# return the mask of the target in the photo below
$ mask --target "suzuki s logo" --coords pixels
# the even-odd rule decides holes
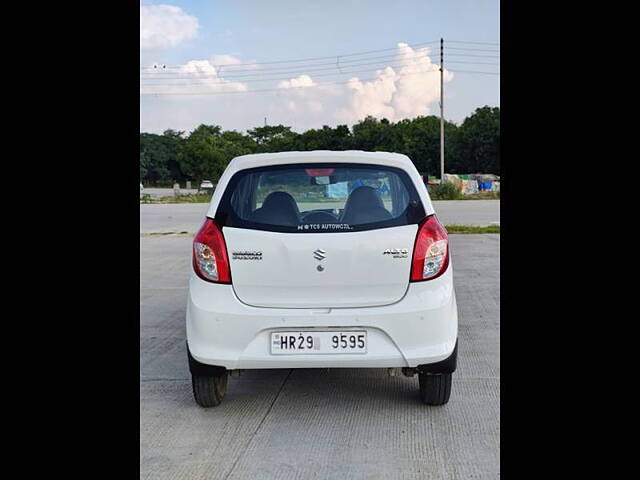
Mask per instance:
[[[323,249],[317,248],[313,253],[314,258],[319,261],[320,261],[326,258],[326,251],[323,250]]]

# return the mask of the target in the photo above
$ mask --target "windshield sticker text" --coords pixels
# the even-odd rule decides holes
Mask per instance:
[[[300,231],[317,230],[352,230],[353,228],[350,224],[340,224],[328,223],[326,224],[308,224],[300,225],[296,228]]]

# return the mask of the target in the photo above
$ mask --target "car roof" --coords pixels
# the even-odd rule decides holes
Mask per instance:
[[[252,154],[235,157],[229,164],[227,168],[232,171],[236,171],[263,166],[293,163],[320,162],[355,163],[371,163],[392,166],[396,166],[401,168],[413,165],[410,159],[405,155],[396,153],[384,152],[370,152],[358,150],[337,151],[319,150],[314,151],[293,151],[285,152]]]

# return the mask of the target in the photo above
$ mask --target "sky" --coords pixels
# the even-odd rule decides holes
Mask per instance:
[[[224,129],[242,131],[259,126],[285,124],[298,131],[342,124],[352,125],[368,115],[395,121],[423,115],[439,115],[440,77],[440,38],[444,38],[444,117],[459,124],[478,107],[500,105],[500,75],[468,72],[499,72],[499,0],[394,0],[284,0],[258,1],[175,0],[153,1],[143,0],[140,4],[140,131],[160,134],[167,129],[189,132],[201,124],[218,125]]]

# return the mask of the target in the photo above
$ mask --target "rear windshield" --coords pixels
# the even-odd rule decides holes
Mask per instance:
[[[230,182],[221,201],[215,221],[228,226],[273,231],[306,233],[359,231],[418,223],[424,216],[424,209],[411,180],[403,170],[377,165],[334,163],[310,163],[266,167],[244,170],[236,173]]]

